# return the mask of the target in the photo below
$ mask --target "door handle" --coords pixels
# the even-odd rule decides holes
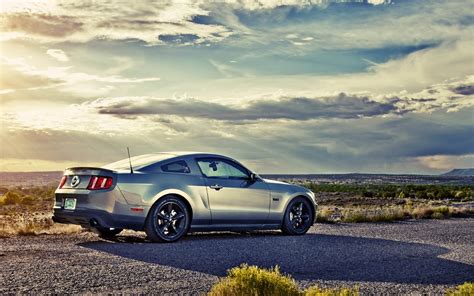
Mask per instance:
[[[223,186],[218,185],[220,184],[217,184],[209,186],[211,188],[216,190],[217,191],[223,188]]]

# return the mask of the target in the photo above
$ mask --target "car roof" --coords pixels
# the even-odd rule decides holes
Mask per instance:
[[[161,152],[156,152],[151,154],[168,154],[173,155],[177,157],[178,156],[216,156],[228,158],[230,157],[219,154],[207,152],[203,152],[187,151],[165,151]]]

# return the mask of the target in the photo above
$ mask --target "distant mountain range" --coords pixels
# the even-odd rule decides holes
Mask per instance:
[[[462,169],[454,169],[450,171],[440,175],[445,176],[474,176],[474,168],[466,168]]]

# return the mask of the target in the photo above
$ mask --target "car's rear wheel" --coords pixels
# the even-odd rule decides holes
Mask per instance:
[[[183,201],[173,196],[167,196],[158,201],[151,209],[145,225],[145,230],[149,239],[154,242],[173,242],[178,240],[185,235],[189,227],[190,219],[189,210]]]
[[[297,197],[292,200],[288,205],[284,215],[282,226],[282,230],[285,234],[292,235],[301,235],[306,233],[309,229],[313,223],[314,215],[309,201],[301,197]]]
[[[123,229],[115,228],[96,227],[92,230],[97,233],[100,237],[109,238],[113,237],[120,233]]]

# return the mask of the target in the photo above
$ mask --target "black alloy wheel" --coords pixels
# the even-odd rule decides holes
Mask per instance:
[[[189,211],[183,201],[172,196],[162,198],[157,204],[155,204],[152,208],[147,219],[145,229],[149,239],[155,242],[173,242],[179,240],[184,235],[185,235],[189,227]]]
[[[310,203],[306,199],[301,197],[297,197],[290,202],[285,213],[282,227],[282,231],[286,234],[293,235],[301,235],[306,233],[309,229],[313,223],[313,219],[314,215]]]

